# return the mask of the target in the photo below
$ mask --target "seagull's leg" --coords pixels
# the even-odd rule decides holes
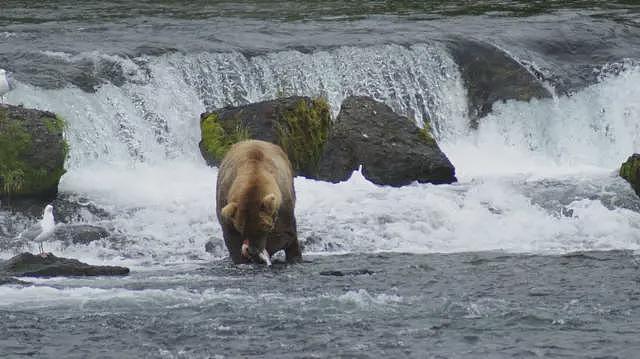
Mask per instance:
[[[43,244],[41,241],[39,244],[40,251],[40,255],[42,258],[46,258],[48,255],[48,254],[44,252]]]

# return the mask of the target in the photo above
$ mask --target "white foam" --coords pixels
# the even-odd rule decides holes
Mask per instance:
[[[571,97],[495,104],[495,112],[482,120],[478,132],[464,132],[466,106],[458,73],[451,68],[451,61],[439,49],[426,46],[402,47],[388,46],[365,49],[343,48],[314,56],[291,52],[277,53],[249,59],[239,54],[168,55],[148,61],[152,73],[147,81],[120,86],[104,85],[93,95],[74,88],[47,90],[21,85],[8,95],[10,102],[57,111],[70,123],[66,133],[71,145],[71,153],[60,189],[85,197],[114,216],[106,219],[84,218],[87,222],[104,226],[123,242],[116,245],[109,240],[86,246],[70,246],[60,253],[86,259],[140,266],[199,261],[210,257],[204,253],[204,244],[211,239],[222,245],[216,259],[226,255],[220,228],[214,216],[215,169],[208,169],[200,157],[198,119],[206,103],[221,105],[273,97],[282,81],[307,94],[325,87],[335,108],[346,94],[363,92],[378,97],[390,96],[387,101],[404,112],[422,112],[417,100],[428,86],[437,87],[435,108],[441,119],[450,114],[448,122],[439,122],[442,146],[456,167],[460,184],[439,186],[416,184],[400,188],[374,186],[357,172],[348,182],[333,184],[297,178],[299,238],[315,237],[320,239],[308,242],[307,253],[338,253],[389,251],[425,253],[494,250],[514,252],[558,253],[594,249],[639,249],[640,214],[623,208],[606,209],[598,199],[576,198],[569,206],[574,216],[563,216],[534,204],[523,188],[524,182],[550,178],[573,181],[578,177],[593,185],[612,182],[610,175],[625,156],[640,149],[639,70],[633,67]],[[375,72],[369,80],[376,85],[364,91],[362,82],[351,82],[333,78],[338,73],[350,79],[389,60],[376,54],[380,51],[394,59],[385,69],[405,79],[419,79],[406,88],[396,81],[388,82],[384,73]],[[314,69],[313,76],[299,79],[296,74],[305,69]],[[421,56],[441,66],[435,73]],[[399,103],[398,93],[407,95],[408,103]],[[272,69],[274,63],[288,63],[283,69]],[[361,61],[343,63],[352,54]],[[392,96],[385,92],[390,86],[397,93]],[[225,69],[235,76],[222,76]]]
[[[513,252],[561,253],[572,250],[621,248],[639,249],[640,213],[620,208],[609,210],[598,201],[585,199],[572,203],[569,207],[575,211],[573,217],[564,217],[533,204],[530,198],[521,193],[519,184],[510,180],[488,179],[462,185],[437,186],[429,185],[414,185],[401,188],[377,187],[348,182],[336,185],[299,180],[296,187],[301,191],[298,212],[302,229],[310,231],[343,249],[360,252],[379,250],[423,253],[498,250]],[[609,181],[605,176],[602,183]]]
[[[579,198],[566,207],[574,212],[569,218],[535,204],[523,191],[523,184],[530,180],[527,176],[477,179],[472,182],[450,185],[416,184],[399,188],[372,185],[357,172],[349,181],[337,184],[295,178],[298,201],[296,212],[300,239],[306,241],[307,237],[321,238],[307,246],[306,253],[334,252],[338,253],[387,251],[421,253],[499,250],[511,252],[542,253],[562,253],[579,250],[622,249],[639,250],[640,214],[623,208],[608,209],[597,199]],[[204,244],[211,239],[220,244],[217,258],[226,256],[221,231],[214,214],[215,184],[216,170],[199,163],[169,162],[162,166],[139,165],[132,168],[96,167],[77,170],[65,175],[62,188],[90,198],[93,203],[113,214],[113,218],[93,222],[110,229],[114,235],[123,236],[127,243],[115,247],[106,241],[68,247],[54,253],[79,259],[92,264],[115,264],[139,267],[172,263],[187,263],[212,258],[204,252]],[[608,184],[614,179],[607,174],[573,179],[566,177],[567,181]]]
[[[353,290],[337,296],[338,297],[328,296],[328,297],[342,303],[352,304],[361,309],[369,309],[373,307],[399,304],[404,302],[403,298],[394,294],[390,294],[382,293],[374,295],[370,294],[367,290],[363,289]]]
[[[478,131],[444,141],[442,146],[456,167],[459,178],[466,179],[491,175],[521,174],[526,173],[541,176],[563,176],[570,173],[583,172],[595,172],[615,169],[632,153],[640,151],[640,104],[637,100],[640,96],[640,87],[636,86],[640,79],[640,67],[630,67],[618,76],[604,78],[602,82],[589,87],[570,97],[564,96],[555,99],[533,100],[529,102],[510,101],[494,104],[492,113],[481,119]]]
[[[25,278],[38,285],[26,287],[8,285],[0,287],[0,309],[5,310],[25,310],[52,307],[65,307],[88,311],[95,308],[104,311],[106,307],[113,309],[155,306],[170,308],[205,306],[215,303],[228,303],[235,306],[244,306],[268,303],[279,306],[301,305],[320,301],[325,302],[329,301],[339,306],[349,305],[362,310],[378,310],[405,303],[405,299],[392,293],[371,294],[365,289],[353,290],[340,294],[323,294],[308,296],[293,296],[274,291],[260,293],[256,295],[241,288],[224,288],[191,289],[180,286],[179,280],[173,288],[135,290],[122,288],[127,283],[127,277],[117,282],[118,288],[110,287],[101,281],[85,280],[90,286],[78,286],[82,282],[78,279],[47,279]],[[189,277],[181,279],[192,281],[199,277]]]
[[[107,289],[90,287],[64,288],[57,288],[46,286],[32,286],[28,287],[2,286],[0,290],[0,308],[8,310],[14,309],[17,304],[21,310],[55,306],[73,306],[81,309],[90,308],[94,304],[107,304],[112,307],[125,307],[155,305],[170,307],[196,305],[214,302],[231,302],[235,304],[253,302],[254,298],[237,289],[227,289],[223,290],[207,289],[200,291],[191,290],[181,287],[169,289],[155,289],[133,290],[118,288],[111,288]]]
[[[16,33],[12,32],[2,31],[4,32],[0,32],[0,37],[7,39],[14,37],[17,35]]]
[[[437,136],[454,136],[465,131],[467,121],[465,92],[456,65],[442,46],[421,44],[408,47],[388,45],[363,48],[345,47],[308,54],[292,51],[272,53],[261,56],[247,57],[240,53],[168,54],[160,57],[132,59],[93,52],[74,54],[44,50],[45,55],[68,62],[91,61],[96,67],[116,65],[128,82],[119,87],[109,83],[102,84],[94,94],[72,87],[49,90],[21,84],[7,96],[7,102],[52,111],[66,119],[69,125],[66,134],[72,150],[65,166],[69,169],[83,168],[96,162],[125,163],[159,163],[168,159],[201,160],[197,147],[199,139],[199,115],[208,109],[273,99],[283,93],[310,96],[326,96],[335,115],[345,97],[351,95],[368,95],[385,102],[401,113],[407,114],[421,124],[426,115],[430,117]]]

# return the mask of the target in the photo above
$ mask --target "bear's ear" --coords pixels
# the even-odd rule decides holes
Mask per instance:
[[[278,206],[277,201],[275,194],[272,193],[265,196],[262,201],[261,208],[262,211],[268,213],[269,215],[273,215],[276,211]]]
[[[237,209],[237,204],[234,202],[232,202],[227,204],[223,209],[222,207],[221,214],[222,218],[226,221],[228,221],[232,220],[236,213]]]

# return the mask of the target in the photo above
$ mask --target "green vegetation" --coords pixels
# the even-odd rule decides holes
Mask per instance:
[[[43,121],[49,132],[49,133],[54,134],[62,134],[66,125],[66,123],[63,118],[57,115],[56,116],[55,118],[45,118]]]
[[[10,196],[21,191],[24,185],[24,180],[25,174],[24,169],[25,165],[19,158],[21,154],[31,149],[31,136],[22,126],[19,122],[9,122],[6,109],[0,109],[0,179],[2,183],[2,190],[0,194],[4,194]]]
[[[289,92],[284,85],[279,85],[276,92],[276,98],[278,99],[282,99],[288,97],[287,93]]]
[[[330,107],[327,101],[322,98],[316,98],[309,103],[304,100],[300,100],[294,108],[286,110],[281,114],[276,128],[279,142],[279,144],[288,155],[293,167],[297,171],[302,171],[306,173],[315,173],[325,144],[328,138],[329,129],[331,125]]]
[[[427,119],[423,119],[423,125],[421,129],[419,131],[419,135],[423,140],[429,144],[436,144],[436,142],[433,136],[430,121]]]
[[[20,120],[9,120],[7,109],[0,109],[0,196],[10,197],[14,196],[40,194],[49,192],[56,188],[60,178],[65,173],[63,165],[53,169],[35,166],[28,161],[29,155],[33,151],[32,144],[33,139],[31,135],[23,126]],[[64,127],[64,121],[57,116],[56,119],[45,119],[44,123],[48,131],[61,134]],[[63,147],[65,158],[68,151],[68,144],[63,140]]]
[[[203,149],[216,161],[220,162],[231,146],[236,143],[250,138],[248,130],[240,121],[234,121],[232,126],[226,126],[220,121],[217,113],[211,113],[200,122]]]
[[[638,195],[640,195],[640,155],[636,154],[628,158],[626,162],[622,164],[620,170],[619,175],[630,183]]]
[[[2,177],[2,191],[10,197],[12,194],[17,193],[21,191],[24,183],[24,172],[20,169],[16,169],[14,170],[8,170],[1,172],[0,177]]]
[[[295,171],[310,174],[316,171],[323,149],[328,137],[331,120],[330,106],[325,99],[317,98],[312,100],[301,98],[295,102],[284,100],[290,105],[283,105],[281,101],[274,103],[274,119],[272,136],[267,136],[268,140],[274,140],[287,154]],[[210,113],[201,119],[201,140],[200,147],[203,155],[209,164],[218,164],[232,145],[240,141],[256,137],[252,136],[247,127],[239,118],[227,118],[221,119],[217,113]]]

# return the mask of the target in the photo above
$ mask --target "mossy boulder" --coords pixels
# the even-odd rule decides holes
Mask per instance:
[[[367,97],[349,97],[343,102],[340,112],[332,128],[318,168],[318,179],[334,182],[345,181],[361,164],[364,177],[374,183],[382,185],[401,186],[414,182],[440,184],[456,182],[455,168],[441,150],[431,133],[427,121],[421,129],[412,119],[394,113],[391,107]]]
[[[63,119],[49,112],[8,105],[0,105],[0,198],[35,198],[50,199],[56,196],[60,177],[65,173],[64,163],[69,147],[63,137],[63,133],[65,124]]]
[[[468,109],[472,128],[477,127],[479,119],[485,116],[492,111],[494,102],[508,100],[529,101],[534,98],[548,98],[552,97],[551,93],[545,88],[540,80],[530,71],[504,51],[492,45],[482,42],[459,38],[455,38],[450,41],[448,45],[449,50],[460,69],[461,75],[468,93]]]
[[[202,156],[210,166],[218,166],[231,145],[245,139],[258,139],[280,145],[289,156],[296,174],[309,178],[334,182],[346,180],[358,166],[363,165],[363,175],[375,184],[401,186],[415,182],[440,184],[456,182],[455,169],[432,136],[428,120],[419,128],[414,121],[393,112],[391,108],[368,97],[349,97],[344,101],[339,115],[334,123],[331,119],[329,106],[324,100],[305,97],[290,97],[235,107],[229,107],[202,114],[200,120],[202,138],[199,145]]]
[[[202,114],[200,119],[201,139],[199,146],[202,155],[209,166],[218,166],[231,145],[245,139],[256,139],[266,141],[280,145],[289,157],[294,168],[295,174],[313,178],[317,175],[317,168],[323,148],[326,142],[331,124],[330,107],[324,99],[295,96],[234,107],[228,107]]]
[[[619,173],[621,177],[631,184],[632,187],[638,196],[640,196],[640,154],[633,154],[622,165]]]

